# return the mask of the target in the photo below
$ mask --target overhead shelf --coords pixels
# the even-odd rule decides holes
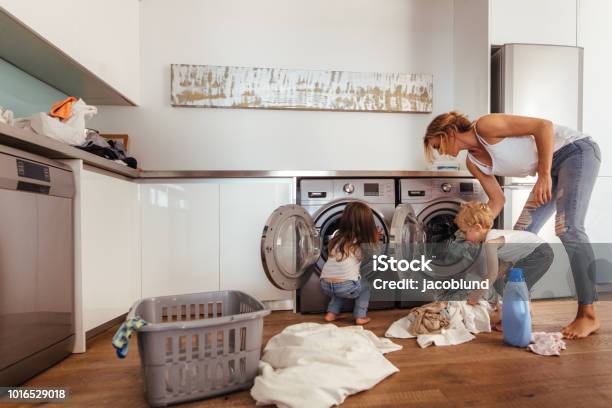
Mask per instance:
[[[133,102],[71,57],[22,23],[0,6],[0,57],[27,73],[68,95],[83,98],[88,104],[97,105],[112,105],[135,106]]]

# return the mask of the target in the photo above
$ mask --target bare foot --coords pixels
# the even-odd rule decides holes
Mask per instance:
[[[371,321],[371,318],[367,317],[362,317],[364,318],[357,318],[355,321],[357,325],[364,325]]]
[[[324,320],[327,322],[332,322],[336,320],[338,316],[337,315],[337,314],[331,312],[327,312],[324,317]]]
[[[493,330],[500,332],[503,332],[503,326],[501,321],[497,322],[498,323],[493,324]]]
[[[570,339],[575,339],[584,338],[597,331],[600,327],[600,323],[595,314],[594,305],[579,305],[577,314],[575,320],[561,330],[561,331],[565,338]]]

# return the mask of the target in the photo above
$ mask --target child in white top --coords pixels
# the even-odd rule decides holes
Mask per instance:
[[[494,219],[491,211],[487,205],[476,200],[462,205],[455,221],[467,240],[474,243],[485,243],[487,272],[486,277],[495,289],[498,295],[502,295],[505,282],[505,275],[510,267],[522,268],[526,283],[529,289],[544,275],[552,263],[554,256],[553,251],[549,244],[535,234],[527,231],[515,230],[506,230],[492,229]],[[469,296],[468,303],[475,304],[485,294],[485,290],[474,290]],[[499,322],[495,313],[492,317],[492,326],[499,327]],[[499,304],[494,308],[499,311]]]
[[[377,230],[372,211],[365,203],[355,201],[348,204],[343,211],[338,230],[328,244],[328,259],[322,270],[320,282],[323,292],[331,298],[324,319],[328,322],[335,321],[342,308],[343,299],[355,299],[353,315],[357,324],[362,325],[367,323],[371,320],[367,315],[370,293],[370,284],[360,276],[360,270],[362,259],[361,245],[376,244],[379,240],[380,234]]]

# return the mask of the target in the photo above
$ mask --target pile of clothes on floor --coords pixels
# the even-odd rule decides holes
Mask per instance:
[[[490,316],[491,308],[487,301],[482,301],[475,305],[471,305],[464,301],[438,301],[412,309],[408,315],[394,322],[385,333],[385,337],[396,338],[416,338],[420,347],[425,348],[433,344],[438,346],[455,345],[471,341],[476,337],[472,334],[491,331]]]
[[[470,305],[465,301],[438,301],[413,308],[408,315],[392,323],[386,332],[384,337],[395,338],[416,338],[419,346],[425,348],[431,345],[441,346],[458,345],[475,339],[474,334],[490,332],[494,324],[501,321],[502,317],[499,308],[494,308],[486,301],[481,301],[474,305]],[[562,338],[562,334],[558,332],[549,333],[543,332],[534,332],[531,336],[531,344],[527,347],[528,351],[545,356],[559,356],[562,350],[566,350],[566,345]]]
[[[12,112],[0,108],[0,121],[20,128],[29,130],[41,136],[46,136],[116,162],[137,169],[137,160],[127,155],[126,148],[121,141],[104,139],[96,130],[86,129],[85,122],[97,113],[97,108],[86,104],[83,100],[71,96],[54,104],[48,113],[44,112],[39,112],[24,118],[13,119]]]
[[[388,339],[378,337],[361,326],[338,327],[332,324],[302,323],[287,327],[267,343],[259,364],[259,373],[250,392],[259,405],[275,404],[280,407],[307,408],[325,408],[341,404],[348,396],[371,388],[387,377],[399,371],[384,355],[403,348]]]

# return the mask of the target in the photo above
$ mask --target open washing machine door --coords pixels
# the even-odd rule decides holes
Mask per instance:
[[[397,205],[392,219],[389,237],[389,251],[398,259],[412,259],[424,253],[425,236],[422,225],[417,218],[413,208],[410,204],[405,203]]]
[[[321,240],[310,215],[305,209],[297,205],[285,205],[276,209],[270,216],[265,225],[261,239],[261,259],[264,270],[271,283],[280,289],[293,290],[300,288],[308,279],[312,271],[311,267],[320,258],[321,250]]]

